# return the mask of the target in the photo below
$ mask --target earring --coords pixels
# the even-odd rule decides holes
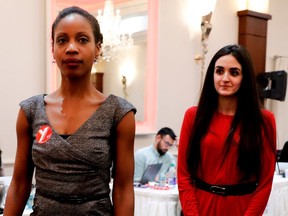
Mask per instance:
[[[54,58],[52,62],[54,64],[56,62]]]

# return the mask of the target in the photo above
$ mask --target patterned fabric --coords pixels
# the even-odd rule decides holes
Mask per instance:
[[[113,209],[109,196],[110,192],[109,186],[113,156],[113,140],[115,137],[113,133],[114,129],[120,120],[130,111],[136,112],[136,109],[130,103],[123,99],[113,95],[109,95],[101,105],[90,117],[75,133],[70,135],[67,139],[63,139],[53,128],[50,124],[45,111],[44,95],[38,95],[21,102],[20,105],[25,113],[32,130],[32,135],[34,139],[32,149],[32,157],[36,167],[36,191],[32,216],[58,215],[64,216],[79,215],[112,215]],[[52,134],[45,143],[38,142],[37,133],[43,126],[52,129]],[[45,129],[42,134],[46,133]]]

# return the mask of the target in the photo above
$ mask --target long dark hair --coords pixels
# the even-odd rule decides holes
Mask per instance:
[[[235,57],[242,67],[242,72],[243,76],[240,88],[236,94],[238,99],[238,105],[232,121],[229,135],[227,137],[225,145],[226,146],[225,153],[226,156],[229,151],[236,128],[240,128],[240,137],[238,151],[238,159],[237,164],[242,176],[240,180],[247,180],[253,177],[259,179],[261,167],[261,161],[262,139],[261,132],[263,128],[267,131],[261,111],[260,103],[257,91],[255,75],[252,61],[249,54],[243,46],[237,45],[229,45],[220,49],[213,57],[208,67],[204,83],[197,110],[193,128],[189,142],[189,147],[187,161],[192,179],[196,176],[199,165],[201,161],[200,149],[201,147],[201,141],[208,131],[209,126],[213,115],[217,109],[218,105],[218,94],[214,86],[214,71],[215,63],[220,57],[231,54]],[[272,146],[272,139],[271,141],[271,148]]]

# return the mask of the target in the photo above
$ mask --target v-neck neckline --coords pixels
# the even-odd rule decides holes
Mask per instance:
[[[76,134],[84,127],[88,124],[88,123],[97,113],[101,111],[107,102],[111,99],[113,95],[111,94],[109,94],[106,98],[92,114],[76,129],[73,133],[69,134],[69,137],[66,139],[64,140],[68,140],[71,136],[72,137]],[[58,136],[60,137],[64,134],[61,134],[54,128],[52,124],[51,124],[46,111],[46,103],[44,99],[47,94],[43,94],[42,101],[42,105],[44,116],[47,122],[47,123]]]

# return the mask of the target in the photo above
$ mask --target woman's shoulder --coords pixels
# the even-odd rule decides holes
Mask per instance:
[[[38,103],[41,101],[43,101],[43,99],[45,95],[46,94],[37,94],[39,95],[35,95],[21,101],[20,104],[21,106]]]
[[[273,119],[275,118],[273,112],[269,111],[271,110],[266,109],[262,109],[262,116],[263,114],[264,118]]]
[[[265,126],[266,125],[270,125],[272,129],[273,127],[275,130],[276,126],[276,122],[274,114],[270,110],[264,109],[262,109],[262,113]]]
[[[197,111],[198,106],[197,108],[197,106],[193,106],[189,107],[186,111],[186,116],[187,114],[190,115],[195,115]]]
[[[45,94],[38,94],[40,95],[35,95],[24,100],[19,103],[19,104],[21,108],[24,112],[27,119],[30,125],[34,120],[35,119],[40,118],[40,116],[43,116],[44,108],[43,110],[44,98]]]
[[[184,115],[184,120],[182,121],[187,122],[193,122],[194,117],[195,118],[197,110],[197,107],[196,106],[192,106],[190,107],[186,110],[186,111]]]
[[[103,113],[103,115],[108,115],[113,116],[114,120],[116,123],[120,121],[127,113],[131,111],[135,114],[136,112],[136,108],[129,102],[125,99],[118,96],[116,96],[112,94],[110,94],[102,104],[101,106],[101,110]]]
[[[121,109],[128,110],[130,111],[131,109],[135,114],[137,110],[136,109],[130,102],[125,99],[115,95],[111,94],[106,98],[105,102],[115,106],[117,109],[117,107]]]

